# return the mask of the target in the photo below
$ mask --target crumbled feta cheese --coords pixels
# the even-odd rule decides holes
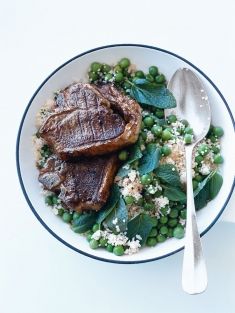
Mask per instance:
[[[104,237],[103,234],[104,236],[104,232],[100,230],[97,230],[92,236],[91,238],[97,240],[98,240],[102,237]]]
[[[136,236],[136,239],[141,240],[142,240],[142,238],[138,233]]]
[[[168,205],[169,203],[169,199],[167,197],[161,196],[159,197],[153,199],[153,200],[157,209],[159,209]]]
[[[151,131],[147,131],[147,135],[146,142],[148,143],[154,141],[154,136]]]
[[[125,250],[125,254],[126,254],[130,255],[138,252],[140,247],[141,247],[140,242],[141,241],[132,239],[130,242],[130,239],[127,243],[127,245],[129,248]]]
[[[116,225],[118,221],[118,219],[116,218],[111,222],[115,225]]]
[[[201,168],[200,168],[199,172],[203,175],[208,175],[209,174],[211,170],[208,164],[206,164],[202,162]]]
[[[147,191],[151,194],[155,194],[158,190],[162,190],[162,187],[161,186],[157,184],[158,185],[154,186],[150,184],[147,189]]]
[[[53,206],[52,210],[55,215],[58,215],[58,209],[54,207]]]

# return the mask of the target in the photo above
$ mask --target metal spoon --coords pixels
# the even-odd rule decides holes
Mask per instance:
[[[186,169],[187,179],[187,217],[186,224],[185,245],[182,274],[182,286],[184,291],[190,294],[195,294],[202,293],[207,288],[207,274],[205,261],[203,257],[202,246],[198,229],[196,217],[193,191],[192,180],[192,153],[195,145],[205,137],[210,127],[211,115],[208,97],[201,82],[194,72],[186,68],[176,70],[167,87],[171,90],[175,97],[177,102],[177,107],[174,109],[165,110],[165,118],[171,114],[176,114],[181,119],[187,120],[194,131],[194,138],[193,143],[185,146]]]

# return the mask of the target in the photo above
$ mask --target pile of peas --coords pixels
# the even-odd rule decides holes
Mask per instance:
[[[103,64],[99,62],[93,62],[90,67],[88,74],[90,82],[97,83],[104,83],[113,82],[117,85],[123,88],[127,94],[131,86],[130,82],[134,82],[135,80],[140,78],[144,78],[148,81],[157,85],[161,85],[166,83],[165,76],[159,72],[158,67],[153,65],[149,67],[148,73],[145,73],[141,70],[133,71],[129,72],[129,68],[131,64],[130,60],[127,58],[122,58],[117,64],[111,67],[111,66],[107,64]]]

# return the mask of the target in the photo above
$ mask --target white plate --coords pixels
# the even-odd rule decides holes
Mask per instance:
[[[31,99],[25,111],[20,125],[17,142],[17,148],[16,153],[18,173],[22,190],[29,205],[35,215],[44,227],[56,238],[69,247],[78,252],[97,259],[110,262],[123,263],[134,263],[151,261],[168,256],[182,249],[184,245],[184,240],[170,239],[163,243],[158,245],[153,248],[143,248],[139,253],[129,256],[118,257],[102,249],[93,250],[89,248],[88,242],[81,236],[74,233],[67,224],[53,214],[52,211],[45,206],[43,198],[40,193],[38,181],[38,172],[35,166],[32,144],[32,135],[36,132],[35,123],[35,116],[41,106],[48,98],[53,97],[53,92],[65,87],[75,81],[86,80],[86,74],[90,64],[94,61],[104,62],[110,64],[115,63],[123,57],[128,57],[139,69],[147,71],[149,65],[157,65],[161,72],[165,74],[168,80],[177,69],[183,67],[187,67],[195,71],[202,81],[208,94],[212,112],[212,121],[214,125],[219,125],[223,127],[225,131],[225,135],[222,139],[222,153],[226,159],[221,169],[221,173],[224,179],[224,183],[217,197],[204,208],[198,212],[198,220],[199,230],[201,234],[205,234],[217,220],[224,209],[232,193],[234,186],[234,174],[235,164],[231,150],[231,136],[234,131],[234,121],[227,103],[218,89],[206,75],[188,61],[170,52],[158,48],[141,45],[123,44],[97,48],[78,55],[55,70],[39,87]]]

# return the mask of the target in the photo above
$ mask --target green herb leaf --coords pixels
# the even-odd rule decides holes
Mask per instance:
[[[130,91],[130,96],[136,100],[137,102],[150,105],[156,107],[165,109],[172,108],[176,107],[176,101],[172,93],[164,86],[151,83],[144,79],[139,79],[132,83]]]
[[[127,227],[128,215],[127,209],[124,201],[122,197],[120,197],[118,202],[115,208],[112,210],[111,214],[109,214],[105,220],[105,224],[106,223],[108,228],[115,233],[120,232],[118,231],[122,232],[126,231]]]
[[[162,164],[156,169],[156,173],[157,175],[163,182],[176,187],[180,187],[181,186],[180,177],[178,172],[175,166],[171,164]]]
[[[139,165],[139,171],[140,175],[143,175],[153,171],[153,170],[157,168],[160,158],[160,149],[155,146],[156,145],[151,145],[149,149],[145,151],[144,155],[143,156],[140,160]]]
[[[89,230],[95,224],[96,220],[96,212],[91,212],[89,213],[85,213],[83,214],[78,218],[73,221],[72,230],[77,233],[83,233]]]
[[[205,186],[208,182],[213,176],[216,172],[217,171],[212,171],[203,181],[198,184],[198,186],[194,191],[194,197],[196,197],[199,193]]]
[[[186,198],[186,194],[180,188],[176,187],[168,186],[164,186],[164,196],[168,198],[168,199],[172,201],[176,201],[185,202]]]
[[[99,211],[96,222],[99,224],[101,224],[112,211],[116,205],[119,200],[120,196],[120,193],[119,188],[115,183],[112,187],[109,198],[108,199],[106,203],[100,211]]]
[[[223,178],[220,174],[216,172],[211,178],[209,182],[210,198],[209,200],[211,200],[215,198],[219,192],[222,186],[223,182]]]
[[[197,211],[198,210],[204,207],[208,202],[216,197],[223,183],[223,179],[221,175],[215,171],[213,171],[200,183],[198,187],[194,192],[195,207]]]
[[[142,239],[141,241],[140,241],[142,245],[146,242],[148,236],[153,226],[154,226],[153,219],[152,217],[146,214],[142,213],[133,218],[128,222],[127,229],[127,235],[130,240],[136,236],[136,235],[140,235]]]

